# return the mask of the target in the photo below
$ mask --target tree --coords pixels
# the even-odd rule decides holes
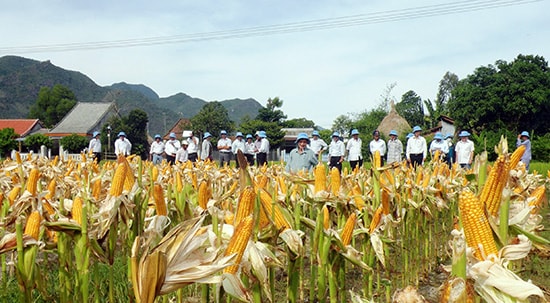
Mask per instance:
[[[349,132],[352,128],[353,124],[353,121],[349,114],[347,115],[339,115],[333,122],[332,127],[332,131],[336,132],[336,131],[340,133],[342,135]]]
[[[547,63],[542,56],[520,55],[510,63],[500,60],[493,65],[478,67],[473,74],[461,80],[453,91],[454,99],[449,100],[448,106],[458,128],[470,129],[479,133],[484,130],[496,130],[507,129],[514,132],[522,130],[531,130],[536,133],[543,134],[550,130],[550,122],[547,118],[550,114],[550,72]]]
[[[46,87],[42,87],[39,92],[37,100],[35,104],[31,106],[29,113],[29,117],[41,120],[45,125],[46,127],[50,128],[56,125],[74,106],[77,100],[73,92],[67,88],[57,83],[53,88]]]
[[[219,134],[221,130],[225,130],[228,132],[232,132],[234,123],[230,119],[226,108],[218,101],[206,103],[199,112],[195,116],[191,118],[191,124],[195,133],[199,134],[203,134],[205,132],[210,132],[215,137]]]
[[[311,120],[309,120],[305,118],[297,118],[293,119],[287,120],[282,123],[285,128],[313,128],[315,127],[315,123]]]
[[[397,111],[402,117],[408,121],[410,125],[415,125],[424,126],[424,116],[423,103],[421,97],[417,95],[414,91],[410,90],[403,95],[401,101],[395,105]]]
[[[447,71],[443,77],[440,81],[437,96],[435,102],[435,110],[438,116],[443,115],[448,115],[449,113],[447,108],[447,104],[453,101],[454,97],[452,92],[458,84],[459,80],[457,75],[448,71]]]
[[[254,134],[258,131],[265,130],[270,143],[270,147],[273,149],[280,147],[284,142],[284,137],[285,133],[281,131],[281,127],[278,123],[272,122],[267,122],[255,119],[254,120],[246,119],[240,123],[240,129],[243,134]]]
[[[52,143],[51,139],[47,136],[43,134],[34,134],[27,136],[24,141],[24,144],[30,152],[31,151],[37,152],[39,151],[41,146],[43,145],[47,147],[47,148],[51,148],[53,144]]]
[[[256,119],[266,122],[274,122],[282,125],[283,120],[287,117],[282,110],[278,109],[283,106],[283,101],[278,97],[272,99],[270,98],[268,99],[266,107],[259,110]]]
[[[5,157],[9,156],[10,152],[15,149],[17,148],[17,141],[15,140],[18,136],[15,132],[13,128],[5,128],[0,130],[0,155],[4,157]]]
[[[86,137],[75,134],[71,134],[70,136],[63,137],[60,141],[60,145],[66,150],[67,150],[71,153],[79,153],[83,150],[88,146],[88,140]]]
[[[140,155],[144,159],[148,156],[149,146],[147,139],[147,128],[148,118],[147,113],[140,109],[135,109],[130,111],[127,116],[120,117],[114,116],[105,124],[103,126],[101,133],[101,140],[103,145],[107,146],[107,142],[108,127],[111,127],[111,146],[115,142],[117,134],[122,131],[126,133],[128,139],[132,144],[132,153]],[[106,150],[114,151],[114,147],[110,146]]]

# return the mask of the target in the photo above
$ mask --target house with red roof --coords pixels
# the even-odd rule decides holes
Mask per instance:
[[[0,129],[11,128],[15,130],[13,131],[21,137],[19,138],[23,138],[34,133],[44,133],[48,131],[41,122],[37,119],[0,119]]]

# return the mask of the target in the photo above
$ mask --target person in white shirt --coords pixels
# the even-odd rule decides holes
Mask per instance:
[[[370,152],[374,158],[374,156],[376,151],[379,151],[380,157],[380,164],[384,166],[384,157],[386,153],[386,145],[385,141],[380,139],[380,134],[378,130],[373,131],[373,139],[370,143],[369,146]]]
[[[315,154],[317,156],[324,151],[328,149],[328,146],[326,142],[321,138],[319,132],[315,129],[312,133],[312,139],[311,139],[309,144],[311,149]]]
[[[329,168],[331,168],[335,167],[341,172],[342,167],[342,163],[344,160],[345,152],[345,148],[344,143],[340,140],[340,136],[339,132],[334,132],[332,135],[332,140],[329,146]]]
[[[390,138],[387,143],[387,157],[386,159],[388,164],[394,163],[397,162],[401,162],[402,158],[403,150],[403,146],[402,142],[398,139],[398,134],[396,130],[391,130],[389,133]]]
[[[159,133],[154,136],[155,141],[151,143],[150,152],[150,160],[152,160],[153,164],[159,164],[162,162],[164,150],[165,150],[164,142],[162,142],[162,138]]]
[[[188,153],[188,160],[192,162],[196,162],[198,159],[199,143],[199,139],[191,132],[189,137],[187,139],[188,145],[187,149]]]
[[[225,162],[228,166],[230,165],[231,155],[231,151],[232,141],[227,136],[227,132],[223,129],[220,133],[221,138],[219,139],[217,143],[217,147],[219,154],[219,163],[220,167],[223,167]]]
[[[406,155],[407,160],[415,169],[417,165],[422,165],[427,155],[427,144],[424,137],[421,136],[422,129],[418,126],[414,126],[413,131],[413,136],[407,140]]]
[[[115,148],[115,154],[118,155],[123,155],[127,156],[131,154],[131,150],[132,146],[131,142],[126,138],[126,136],[125,132],[121,131],[118,135],[118,139],[116,140],[114,144]]]
[[[101,160],[101,150],[102,148],[100,138],[100,134],[98,131],[94,131],[96,132],[93,132],[92,139],[90,140],[88,149],[93,155],[94,159],[98,164]]]
[[[188,149],[187,151],[188,145],[189,143],[185,140],[183,141],[182,142],[181,147],[176,154],[175,161],[181,163],[185,163],[187,160],[188,162]]]
[[[165,143],[165,150],[167,162],[171,165],[175,163],[175,159],[177,151],[181,148],[181,146],[180,142],[176,139],[176,135],[172,132],[169,136],[169,140]]]
[[[462,168],[467,168],[467,169],[471,168],[472,160],[473,162],[474,148],[474,143],[469,139],[470,133],[466,131],[460,131],[459,136],[460,140],[456,143],[455,147],[456,161]]]
[[[239,150],[244,153],[245,147],[245,143],[243,134],[241,132],[237,132],[236,135],[236,137],[231,146],[231,152],[233,153],[235,160],[236,164],[236,168],[239,168],[239,162],[238,164],[237,154]]]
[[[347,142],[346,148],[348,156],[348,162],[349,160],[351,170],[354,170],[357,166],[361,168],[363,164],[363,158],[361,154],[362,148],[362,141],[359,137],[359,133],[357,129],[352,129],[351,134],[352,138]]]
[[[254,164],[254,159],[256,151],[256,145],[255,145],[253,136],[251,134],[247,134],[246,137],[245,147],[243,152],[246,158],[249,165],[249,166],[253,166]]]
[[[437,132],[434,137],[434,140],[431,142],[429,150],[433,160],[439,160],[433,158],[435,155],[436,151],[440,152],[439,156],[441,160],[446,161],[446,159],[449,149],[448,143],[447,142],[443,140],[443,135],[439,132]]]
[[[213,161],[213,155],[212,157],[213,151],[212,144],[210,141],[212,136],[209,132],[205,132],[203,136],[203,139],[201,151],[201,159],[204,161]],[[188,149],[189,151],[189,146]]]
[[[257,157],[257,166],[260,167],[266,164],[267,164],[267,158],[270,148],[270,144],[268,138],[267,140],[267,135],[265,131],[259,131],[258,135],[260,138],[260,146],[258,150]]]

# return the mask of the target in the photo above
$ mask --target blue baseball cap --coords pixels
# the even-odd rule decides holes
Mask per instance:
[[[259,134],[258,135],[262,138],[266,138],[267,136],[265,131],[259,131]]]
[[[469,137],[471,135],[468,131],[464,131],[464,130],[460,132],[458,136],[461,137]]]
[[[244,137],[242,133],[243,132],[237,132],[236,135],[236,137]]]
[[[520,136],[525,136],[529,138],[530,137],[528,132],[526,131],[522,131],[524,132],[521,132]]]
[[[100,134],[98,131],[94,131],[92,136],[95,137]]]
[[[452,134],[448,133],[447,135],[446,133],[445,139],[450,138],[454,137],[453,136]]]
[[[156,139],[162,139],[161,135],[159,134],[157,134],[153,137]]]
[[[176,134],[173,132],[172,131],[169,135],[170,138],[176,138]]]
[[[410,138],[414,136],[414,134],[412,133],[408,133],[406,137],[406,138]]]
[[[434,139],[438,140],[442,140],[443,138],[442,134],[440,133],[442,132],[437,132],[434,137]]]
[[[356,129],[352,129],[351,134],[352,135],[359,135],[359,131]]]
[[[398,136],[398,134],[396,130],[391,130],[389,133],[390,136],[394,135],[392,136]]]
[[[340,137],[340,136],[339,132],[335,131],[334,133],[333,131],[332,137]]]
[[[309,136],[305,133],[299,133],[296,138],[295,143],[297,143],[301,140],[307,140],[308,143],[310,143],[310,141]]]
[[[219,133],[222,135],[227,135],[227,132],[224,130],[223,130]]]
[[[250,139],[248,138],[252,139],[254,137],[250,134],[247,134],[246,137],[246,139]]]
[[[316,130],[315,129],[312,133],[312,136],[320,136],[319,132]]]
[[[125,132],[122,131],[118,133],[119,138],[121,136],[127,137],[126,136]]]
[[[414,126],[412,131],[413,133],[418,131],[422,131],[421,127],[419,126]]]
[[[205,132],[203,136],[203,139],[205,139],[212,136],[209,132]]]

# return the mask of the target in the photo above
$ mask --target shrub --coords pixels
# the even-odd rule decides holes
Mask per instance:
[[[52,145],[52,140],[47,136],[43,134],[34,134],[25,138],[24,143],[28,150],[37,152],[39,151],[41,146],[43,145],[49,148],[51,148],[53,144]]]
[[[11,151],[12,150],[17,148],[17,143],[15,139],[19,136],[15,133],[13,128],[5,128],[1,130],[0,131],[0,156],[8,156]]]
[[[65,137],[60,140],[60,145],[64,147],[63,148],[71,153],[79,153],[88,146],[88,138],[86,137],[75,134],[71,134],[70,136]]]

